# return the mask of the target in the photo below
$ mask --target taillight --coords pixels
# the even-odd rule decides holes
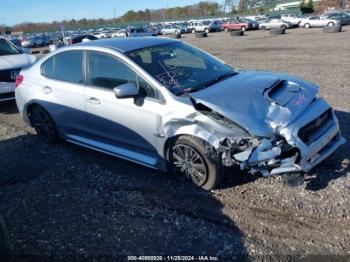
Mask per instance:
[[[22,75],[17,75],[15,85],[17,87],[23,82],[24,78]]]

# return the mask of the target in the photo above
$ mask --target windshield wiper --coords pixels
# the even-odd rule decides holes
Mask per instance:
[[[226,79],[237,74],[237,72],[233,72],[235,71],[231,72],[230,72],[217,77],[204,84],[202,88],[205,88],[217,83]]]
[[[179,92],[175,95],[181,95],[198,91],[205,88],[210,86],[221,81],[237,74],[239,73],[235,71],[231,72],[229,72],[215,78],[204,84],[205,85],[201,84],[201,85],[196,87],[190,88],[185,89],[180,92]]]

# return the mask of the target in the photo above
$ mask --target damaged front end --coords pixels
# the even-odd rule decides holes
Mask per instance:
[[[247,170],[251,173],[259,173],[264,176],[275,175],[283,173],[296,172],[301,170],[296,163],[300,153],[296,149],[292,149],[285,141],[282,137],[275,137],[270,140],[266,138],[259,139],[255,138],[249,139],[242,139],[226,138],[220,142],[220,150],[222,157],[222,162],[224,166],[228,166],[239,165],[241,170]]]
[[[330,155],[341,145],[345,143],[345,139],[341,135],[338,121],[332,109],[325,100],[316,96],[318,88],[314,85],[299,79],[284,75],[268,73],[246,72],[240,74],[213,88],[191,95],[191,100],[196,110],[219,122],[224,126],[234,129],[241,129],[245,131],[242,135],[236,135],[221,137],[217,150],[221,153],[223,166],[239,165],[242,170],[246,170],[251,173],[259,173],[265,176],[307,172]]]

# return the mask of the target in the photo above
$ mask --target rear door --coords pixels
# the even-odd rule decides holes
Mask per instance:
[[[37,84],[40,99],[39,103],[43,105],[53,118],[58,128],[62,130],[69,135],[77,135],[85,132],[87,127],[87,122],[85,110],[84,93],[85,86],[84,82],[84,51],[66,51],[57,54],[44,62],[41,67],[41,73],[44,79]]]

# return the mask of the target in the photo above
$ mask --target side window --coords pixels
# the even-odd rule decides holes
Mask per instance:
[[[63,52],[58,54],[54,57],[55,61],[54,62],[54,78],[60,80],[75,83],[83,83],[83,52],[81,51],[66,51],[68,52]]]
[[[54,77],[53,68],[54,63],[53,60],[54,62],[54,57],[51,57],[51,58],[45,61],[41,66],[41,74],[47,77],[52,78]]]
[[[116,58],[110,55],[99,52],[94,52],[92,51],[88,53],[89,79],[91,85],[101,87],[112,89],[117,86],[127,83],[133,83],[138,86],[141,94],[148,97],[152,98],[156,98],[156,93],[153,87],[152,87],[144,80],[140,77],[127,65]]]

